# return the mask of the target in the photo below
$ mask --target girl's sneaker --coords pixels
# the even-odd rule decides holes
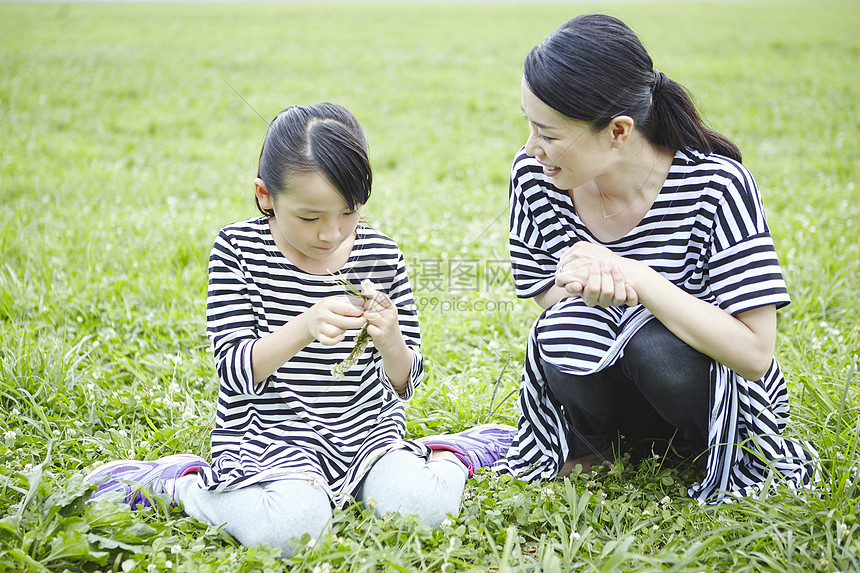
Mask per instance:
[[[510,447],[516,435],[516,428],[507,425],[495,424],[487,424],[471,428],[457,434],[429,436],[415,440],[425,445],[431,450],[445,450],[450,451],[467,467],[470,478],[477,468],[487,468],[504,456]]]
[[[187,454],[177,454],[151,461],[119,460],[108,463],[95,469],[84,477],[84,482],[91,485],[96,485],[98,489],[92,494],[92,500],[115,491],[117,499],[122,494],[122,501],[130,505],[133,509],[138,506],[151,507],[151,494],[172,493],[174,480],[190,473],[197,473],[201,467],[208,467],[207,462],[198,456]]]

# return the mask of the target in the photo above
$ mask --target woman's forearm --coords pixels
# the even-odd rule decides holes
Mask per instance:
[[[673,333],[687,344],[731,369],[746,379],[757,380],[765,374],[773,359],[776,333],[776,310],[774,305],[763,306],[732,316],[716,306],[689,294],[643,263],[624,259],[624,277],[638,293],[640,302]]]
[[[533,299],[542,309],[548,309],[562,299],[567,297],[574,296],[563,287],[553,283],[551,287],[534,296]]]

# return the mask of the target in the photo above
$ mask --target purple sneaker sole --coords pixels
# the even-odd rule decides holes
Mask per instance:
[[[148,507],[152,505],[149,494],[165,493],[164,483],[169,480],[174,480],[189,473],[196,473],[201,467],[208,466],[206,461],[197,456],[189,454],[177,454],[151,461],[117,460],[98,467],[85,476],[83,481],[98,488],[92,495],[92,500],[113,492],[123,495],[123,502],[128,504],[133,508],[140,506]]]
[[[516,427],[498,424],[484,424],[456,434],[428,436],[415,441],[425,445],[432,450],[441,450],[450,451],[466,466],[471,477],[476,469],[489,467],[504,456],[510,447],[516,435]]]

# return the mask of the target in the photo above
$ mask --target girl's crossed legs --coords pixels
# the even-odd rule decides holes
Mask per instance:
[[[264,543],[281,548],[284,557],[290,557],[296,548],[296,540],[306,533],[315,539],[326,533],[332,514],[331,503],[325,490],[308,479],[288,479],[258,484],[226,492],[217,492],[199,488],[196,473],[177,478],[173,498],[182,503],[187,514],[205,523],[220,526],[243,545],[249,547]],[[426,460],[406,450],[394,450],[385,454],[372,466],[357,493],[357,499],[372,507],[378,515],[395,512],[417,516],[430,527],[438,527],[448,514],[457,515],[467,475],[466,467],[458,462],[445,459]]]

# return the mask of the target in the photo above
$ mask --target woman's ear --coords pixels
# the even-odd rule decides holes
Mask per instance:
[[[273,209],[273,202],[271,196],[267,190],[262,179],[258,177],[254,179],[255,196],[259,206],[263,209],[269,210]]]
[[[622,146],[627,142],[633,131],[635,123],[631,117],[626,115],[620,115],[611,119],[611,120],[608,126],[608,131],[611,137],[611,145],[617,148]]]

